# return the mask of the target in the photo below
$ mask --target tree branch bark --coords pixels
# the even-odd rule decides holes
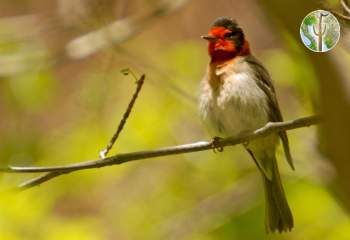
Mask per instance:
[[[337,12],[339,11],[331,10],[329,11],[337,17],[345,21],[350,21],[350,8],[348,4],[347,0],[340,0],[340,3],[342,7],[343,13]]]
[[[60,166],[44,167],[29,167],[11,166],[0,168],[0,172],[15,173],[23,173],[46,172],[46,173],[38,177],[29,180],[17,186],[17,189],[22,190],[36,186],[58,176],[69,173],[86,169],[99,168],[113,165],[117,165],[128,162],[133,161],[152,158],[201,151],[213,149],[213,145],[212,141],[201,141],[199,142],[162,148],[154,150],[149,150],[127,153],[118,154],[107,158],[95,160],[86,161],[79,163]],[[263,127],[254,131],[238,136],[221,139],[215,142],[215,147],[219,147],[232,146],[263,137],[269,134],[314,125],[320,122],[319,116],[309,116],[311,117],[299,118],[299,119],[282,122],[270,122]]]
[[[345,13],[350,14],[350,8],[348,3],[347,0],[341,0],[340,2],[342,7],[343,7],[344,12],[347,12]]]
[[[346,21],[350,21],[350,16],[347,16],[336,11],[331,11],[333,15],[334,15],[339,18]]]
[[[137,87],[132,97],[131,101],[130,101],[126,110],[121,120],[115,133],[107,145],[106,148],[100,151],[100,156],[101,158],[105,158],[111,149],[118,138],[125,125],[128,118],[131,112],[136,100],[143,85],[145,78],[145,74],[144,74],[138,79],[134,76],[136,81]],[[129,74],[131,70],[127,69],[126,70],[125,74]]]

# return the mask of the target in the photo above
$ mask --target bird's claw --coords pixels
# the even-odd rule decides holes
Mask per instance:
[[[216,153],[216,151],[221,152],[223,152],[224,148],[225,147],[219,146],[220,139],[221,140],[223,139],[220,137],[214,137],[212,140],[211,145],[214,153]]]

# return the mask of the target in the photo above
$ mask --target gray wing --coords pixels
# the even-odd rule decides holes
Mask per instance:
[[[246,60],[247,62],[255,71],[258,86],[263,90],[268,97],[269,101],[269,105],[271,110],[269,114],[269,118],[271,122],[277,122],[284,121],[278,104],[274,87],[270,76],[268,72],[262,64],[253,56],[249,56]],[[289,141],[287,135],[285,131],[278,132],[281,139],[287,161],[292,169],[294,170],[294,166],[292,157],[290,151],[289,145]]]

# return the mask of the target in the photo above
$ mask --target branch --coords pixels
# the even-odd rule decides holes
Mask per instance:
[[[341,0],[340,2],[342,6],[344,11],[348,14],[350,15],[350,8],[348,4],[347,0]]]
[[[123,129],[124,126],[130,114],[135,102],[142,87],[144,82],[145,76],[144,74],[137,80],[136,76],[133,73],[134,72],[129,72],[132,70],[127,69],[125,71],[124,69],[124,74],[128,75],[130,73],[132,73],[132,74],[136,80],[137,87],[127,108],[118,126],[117,130],[111,139],[106,148],[101,151],[100,152],[100,157],[104,159],[109,152],[113,145],[116,141],[118,139],[119,135]]]
[[[347,0],[340,0],[340,3],[343,9],[343,11],[345,14],[340,13],[336,11],[331,10],[329,11],[337,17],[341,19],[346,21],[350,21],[350,8],[348,3]]]
[[[162,1],[153,8],[151,10],[133,15],[126,18],[117,20],[97,30],[88,33],[72,40],[66,45],[65,50],[68,57],[72,59],[80,59],[85,58],[99,51],[120,43],[124,42],[133,36],[144,30],[146,25],[147,25],[157,18],[171,13],[185,5],[188,0],[166,0]]]
[[[31,179],[19,185],[17,188],[22,190],[36,186],[58,176],[81,170],[88,169],[99,168],[113,165],[117,165],[128,162],[133,161],[152,158],[201,151],[213,149],[213,145],[212,141],[201,141],[199,142],[162,148],[154,150],[149,150],[127,153],[118,154],[107,158],[87,161],[79,163],[60,166],[44,167],[29,167],[11,166],[0,168],[0,172],[16,173],[48,172],[38,177]],[[307,117],[283,122],[272,122],[268,123],[263,127],[254,131],[238,136],[220,139],[215,142],[215,147],[220,147],[231,146],[239,144],[269,135],[269,134],[318,124],[320,120],[318,116]]]
[[[333,14],[337,17],[341,19],[346,21],[350,21],[350,16],[346,16],[336,11],[331,11],[332,13]]]

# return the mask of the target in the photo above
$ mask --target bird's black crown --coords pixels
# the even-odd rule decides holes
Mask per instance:
[[[233,19],[229,17],[223,16],[218,18],[213,22],[212,27],[224,27],[233,31],[238,28],[238,26],[237,22]]]

